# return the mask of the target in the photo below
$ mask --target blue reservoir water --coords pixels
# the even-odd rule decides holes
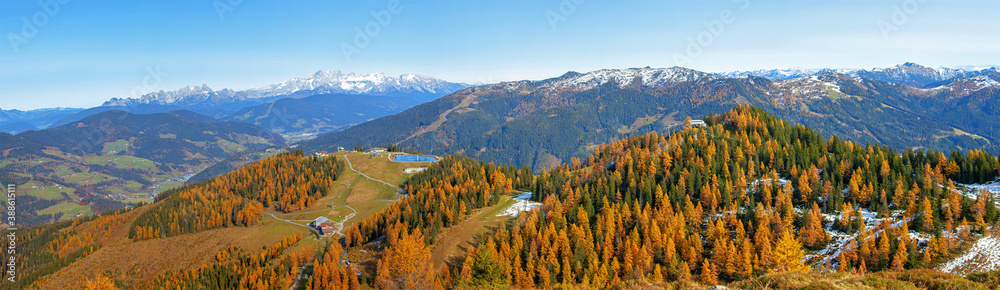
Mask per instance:
[[[402,162],[431,162],[436,161],[438,160],[434,157],[427,156],[405,155],[397,155],[392,158],[393,161]]]

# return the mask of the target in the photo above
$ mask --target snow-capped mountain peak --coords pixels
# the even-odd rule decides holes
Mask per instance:
[[[544,81],[542,88],[557,89],[571,88],[581,90],[588,90],[614,80],[619,87],[625,87],[631,84],[638,78],[642,81],[642,86],[656,88],[667,86],[682,82],[717,79],[719,76],[681,67],[659,68],[643,67],[645,68],[613,69],[603,69],[582,74],[571,72],[561,77]]]
[[[351,94],[382,95],[397,93],[426,93],[430,94],[449,93],[468,87],[466,84],[454,83],[416,74],[404,74],[397,77],[387,76],[382,72],[366,74],[345,73],[339,70],[328,71],[320,70],[305,77],[295,78],[276,84],[239,91],[225,89],[218,91],[214,91],[206,85],[196,86],[189,86],[173,91],[160,91],[147,94],[137,98],[114,98],[105,103],[104,106],[127,106],[141,104],[170,104],[185,105],[214,100],[223,101],[236,101],[250,99],[257,99],[291,94],[303,91],[309,91],[314,94],[332,93]]]
[[[847,74],[853,77],[861,77],[874,79],[882,81],[899,83],[916,87],[924,87],[936,83],[972,74],[979,73],[976,71],[972,71],[960,68],[949,68],[943,67],[933,68],[924,66],[910,62],[886,68],[874,68],[870,70],[856,70]]]
[[[996,71],[996,66],[963,66],[952,68],[942,67],[932,68],[911,62],[907,62],[902,64],[890,67],[866,69],[828,69],[806,68],[772,69],[765,69],[749,71],[738,71],[717,73],[718,75],[731,78],[751,76],[761,77],[776,81],[800,78],[830,72],[836,72],[855,78],[863,77],[883,81],[903,84],[919,88],[964,76],[984,73],[990,71]]]
[[[103,104],[106,106],[125,106],[139,104],[169,104],[181,102],[187,102],[204,100],[216,94],[206,83],[199,86],[193,85],[184,87],[174,91],[165,91],[161,90],[143,95],[139,98],[113,98]]]
[[[734,78],[750,76],[761,77],[776,81],[803,77],[815,75],[816,74],[825,71],[825,69],[804,68],[794,67],[787,69],[762,69],[750,71],[742,71],[724,72],[718,74],[727,77]]]
[[[945,88],[957,92],[961,95],[966,95],[987,88],[1000,88],[1000,73],[994,70],[984,70],[984,72],[971,75],[961,76],[935,87],[934,89],[938,89]]]
[[[465,87],[467,85],[447,82],[442,80],[415,74],[404,74],[397,77],[388,76],[381,72],[366,74],[344,73],[340,71],[319,71],[305,78],[296,78],[277,84],[246,90],[256,95],[262,96],[287,94],[304,90],[318,90],[328,93],[367,94],[379,95],[394,92],[422,92],[435,93],[440,90],[447,92],[452,92]]]

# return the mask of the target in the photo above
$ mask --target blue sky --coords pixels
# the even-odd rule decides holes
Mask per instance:
[[[366,73],[381,71],[391,75],[417,73],[454,81],[473,83],[555,77],[569,71],[589,71],[604,68],[683,66],[710,72],[772,68],[866,68],[891,66],[909,61],[929,66],[1000,65],[1000,1],[855,0],[839,1],[600,1],[592,0],[402,1],[390,11],[390,1],[263,1],[259,0],[149,1],[38,1],[2,0],[0,10],[0,108],[93,107],[112,97],[127,97],[155,90],[171,90],[194,84],[238,90],[270,84],[324,70]],[[372,34],[367,44],[354,40],[367,27]],[[343,52],[344,45],[358,48],[348,59]],[[392,17],[381,24],[373,13]]]

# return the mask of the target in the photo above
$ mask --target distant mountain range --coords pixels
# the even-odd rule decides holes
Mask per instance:
[[[469,85],[458,83],[454,83],[416,74],[404,74],[397,77],[387,76],[380,72],[369,74],[344,73],[340,71],[318,71],[312,75],[302,78],[296,78],[277,84],[240,91],[226,89],[214,91],[206,85],[185,87],[175,91],[162,91],[146,94],[139,98],[113,98],[102,105],[105,106],[134,106],[144,104],[173,105],[181,106],[210,105],[264,99],[281,96],[300,96],[318,94],[341,94],[382,96],[387,95],[401,95],[414,96],[419,100],[428,101],[438,96],[459,90]]]
[[[798,68],[791,68],[787,69],[765,69],[749,71],[736,71],[719,73],[719,75],[731,78],[750,76],[766,78],[770,80],[782,80],[810,76],[825,71],[835,71],[828,69],[820,69]]]
[[[17,110],[4,110],[0,107],[0,132],[5,132],[13,134],[30,130],[35,130],[49,127],[56,123],[61,119],[68,115],[81,111],[83,109],[71,108],[48,108],[25,111]]]
[[[366,120],[382,117],[469,87],[467,84],[455,83],[416,74],[404,74],[397,77],[387,76],[382,73],[364,74],[345,73],[340,71],[318,71],[308,76],[291,79],[285,82],[239,91],[229,89],[213,90],[206,85],[185,87],[174,91],[158,91],[135,98],[113,98],[98,107],[83,109],[56,108],[28,111],[0,110],[0,131],[11,133],[43,129],[69,123],[100,112],[118,110],[141,114],[159,113],[177,110],[189,110],[218,119],[245,121],[266,127],[294,139],[298,136],[308,138],[316,134],[342,129]],[[779,81],[817,75],[830,72],[843,74],[855,78],[862,78],[906,85],[917,88],[932,88],[948,84],[952,79],[998,71],[996,67],[929,68],[911,62],[887,68],[861,69],[819,69],[801,68],[727,72],[714,74],[694,71],[679,73],[691,75],[669,76],[643,75],[649,82],[645,86],[658,87],[657,80],[668,79],[679,82],[691,77],[703,78],[711,75],[727,78],[754,76]],[[564,76],[569,81],[552,84],[550,90],[569,85],[579,85],[583,88],[593,87],[612,76],[625,86],[631,79],[629,70],[603,70],[581,75],[582,79],[575,79],[572,72]],[[267,117],[277,112],[259,111],[282,99],[301,99],[316,95],[357,95],[356,99],[338,98],[336,105],[312,101],[300,102],[314,107],[305,109],[294,102],[284,101],[278,105],[284,117],[278,122]],[[343,107],[351,107],[350,112],[337,110]],[[645,73],[664,73],[650,70]]]
[[[884,69],[860,70],[853,71],[848,73],[849,76],[868,78],[886,82],[891,82],[922,88],[934,83],[937,83],[972,74],[976,74],[983,71],[970,71],[963,69],[941,68],[931,68],[912,63],[907,63]],[[996,72],[995,67],[988,69]]]
[[[587,73],[570,72],[555,78],[539,81],[516,81],[473,87],[412,108],[408,110],[300,143],[306,150],[331,150],[337,147],[370,146],[394,144],[440,155],[459,153],[482,160],[531,165],[538,168],[569,161],[571,157],[585,157],[594,145],[627,136],[652,131],[668,131],[678,128],[686,116],[697,118],[726,110],[737,104],[753,104],[785,119],[811,126],[829,136],[833,134],[858,142],[882,143],[899,148],[921,148],[941,150],[964,150],[981,148],[996,152],[1000,134],[1000,74],[994,69],[963,73],[945,81],[937,81],[932,89],[898,83],[905,81],[919,85],[959,73],[954,71],[927,70],[913,64],[905,64],[892,69],[842,72],[828,70],[798,77],[775,80],[753,76],[728,77],[679,67],[663,68],[606,69]],[[877,78],[890,78],[896,81],[884,81]]]
[[[185,87],[175,91],[162,91],[146,94],[139,98],[114,98],[104,103],[101,107],[114,108],[123,107],[134,108],[163,106],[164,110],[184,108],[217,118],[221,118],[244,108],[267,103],[285,98],[300,98],[313,95],[327,94],[360,95],[367,97],[403,97],[418,103],[429,101],[469,86],[465,84],[454,83],[416,74],[405,74],[397,77],[387,76],[382,73],[365,74],[343,73],[339,71],[319,71],[305,78],[296,78],[277,84],[240,91],[226,89],[215,91],[206,85]]]
[[[417,74],[404,74],[397,77],[387,76],[382,73],[364,74],[345,73],[338,71],[319,71],[306,77],[292,79],[281,83],[240,91],[228,89],[214,90],[206,85],[185,87],[174,91],[160,91],[147,94],[137,98],[113,98],[98,107],[86,109],[43,109],[31,111],[0,111],[0,131],[12,133],[41,129],[70,123],[100,112],[118,110],[141,114],[161,113],[177,110],[188,110],[220,119],[243,109],[287,98],[296,99],[316,95],[336,94],[343,95],[358,95],[356,103],[338,103],[353,108],[359,108],[360,104],[378,103],[376,108],[362,110],[369,111],[368,118],[380,117],[385,115],[373,113],[380,110],[391,113],[399,110],[382,110],[378,108],[387,107],[404,109],[413,105],[429,101],[470,86],[462,83],[454,83]],[[352,119],[346,123],[330,124],[326,129],[340,128],[358,122]],[[348,111],[337,111],[336,114],[348,114]],[[360,98],[373,98],[376,100],[364,100]]]
[[[908,62],[903,64],[887,68],[875,68],[870,70],[860,69],[810,69],[802,68],[780,69],[770,69],[750,71],[739,71],[719,73],[721,75],[729,78],[748,76],[762,77],[772,80],[780,80],[791,79],[814,75],[826,72],[836,72],[855,77],[860,77],[902,84],[915,87],[922,88],[963,76],[978,74],[990,71],[997,71],[998,67],[982,67],[966,66],[959,68],[932,68]]]

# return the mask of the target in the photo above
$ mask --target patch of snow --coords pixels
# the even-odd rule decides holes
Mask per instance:
[[[791,97],[791,101],[794,103],[796,99],[823,99],[827,98],[830,92],[835,92],[845,94],[837,83],[833,81],[828,81],[823,79],[829,79],[829,75],[817,75],[815,74],[807,76],[782,80],[774,82],[774,89],[767,92],[769,95],[786,96]],[[783,98],[776,98],[776,101],[781,101]]]
[[[757,185],[761,183],[766,182],[768,186],[772,184],[774,180],[770,178],[764,178],[762,179],[758,179],[750,183],[748,188],[747,189],[747,193],[751,193],[755,191]],[[777,181],[779,185],[779,187],[783,187],[786,183],[791,182],[791,181],[785,178],[778,178]]]
[[[976,242],[966,253],[953,260],[946,263],[941,267],[941,271],[950,273],[963,274],[966,267],[974,267],[975,271],[987,271],[1000,269],[1000,239],[993,237],[983,237]]]
[[[518,215],[519,213],[531,210],[542,204],[528,200],[532,197],[532,192],[524,192],[524,193],[511,197],[518,201],[496,216],[507,216],[514,217]]]
[[[984,184],[962,184],[967,188],[977,191],[981,190],[985,190],[995,195],[1000,194],[1000,179],[992,182]]]
[[[832,241],[824,248],[814,252],[810,258],[826,255],[822,260],[824,264],[829,260],[835,270],[839,263],[837,259],[851,240],[856,238],[859,233],[849,234],[832,229],[836,220],[841,215],[829,214],[823,214],[824,229],[830,236]],[[873,239],[885,230],[875,230],[880,227],[882,223],[890,222],[889,229],[895,228],[903,226],[903,223],[912,220],[912,218],[906,219],[901,218],[902,211],[893,211],[890,218],[879,219],[876,213],[863,208],[855,208],[862,215],[865,225],[869,230],[873,230],[869,239]],[[911,237],[924,242],[925,245],[929,236],[911,231]]]
[[[953,191],[961,194],[973,200],[978,199],[978,193],[982,190],[986,191],[995,198],[1000,197],[1000,179],[995,180],[995,181],[983,184],[968,184],[954,183],[958,189],[953,189]]]
[[[976,84],[978,88],[993,87],[1000,87],[1000,83],[995,80],[984,75],[978,75],[971,78],[971,80]]]
[[[526,192],[519,194],[512,197],[513,199],[525,201],[530,199],[532,195],[532,192]]]
[[[911,230],[909,233],[910,238],[918,241],[918,245],[928,245],[930,241],[934,238],[933,236],[929,234],[921,233]]]

